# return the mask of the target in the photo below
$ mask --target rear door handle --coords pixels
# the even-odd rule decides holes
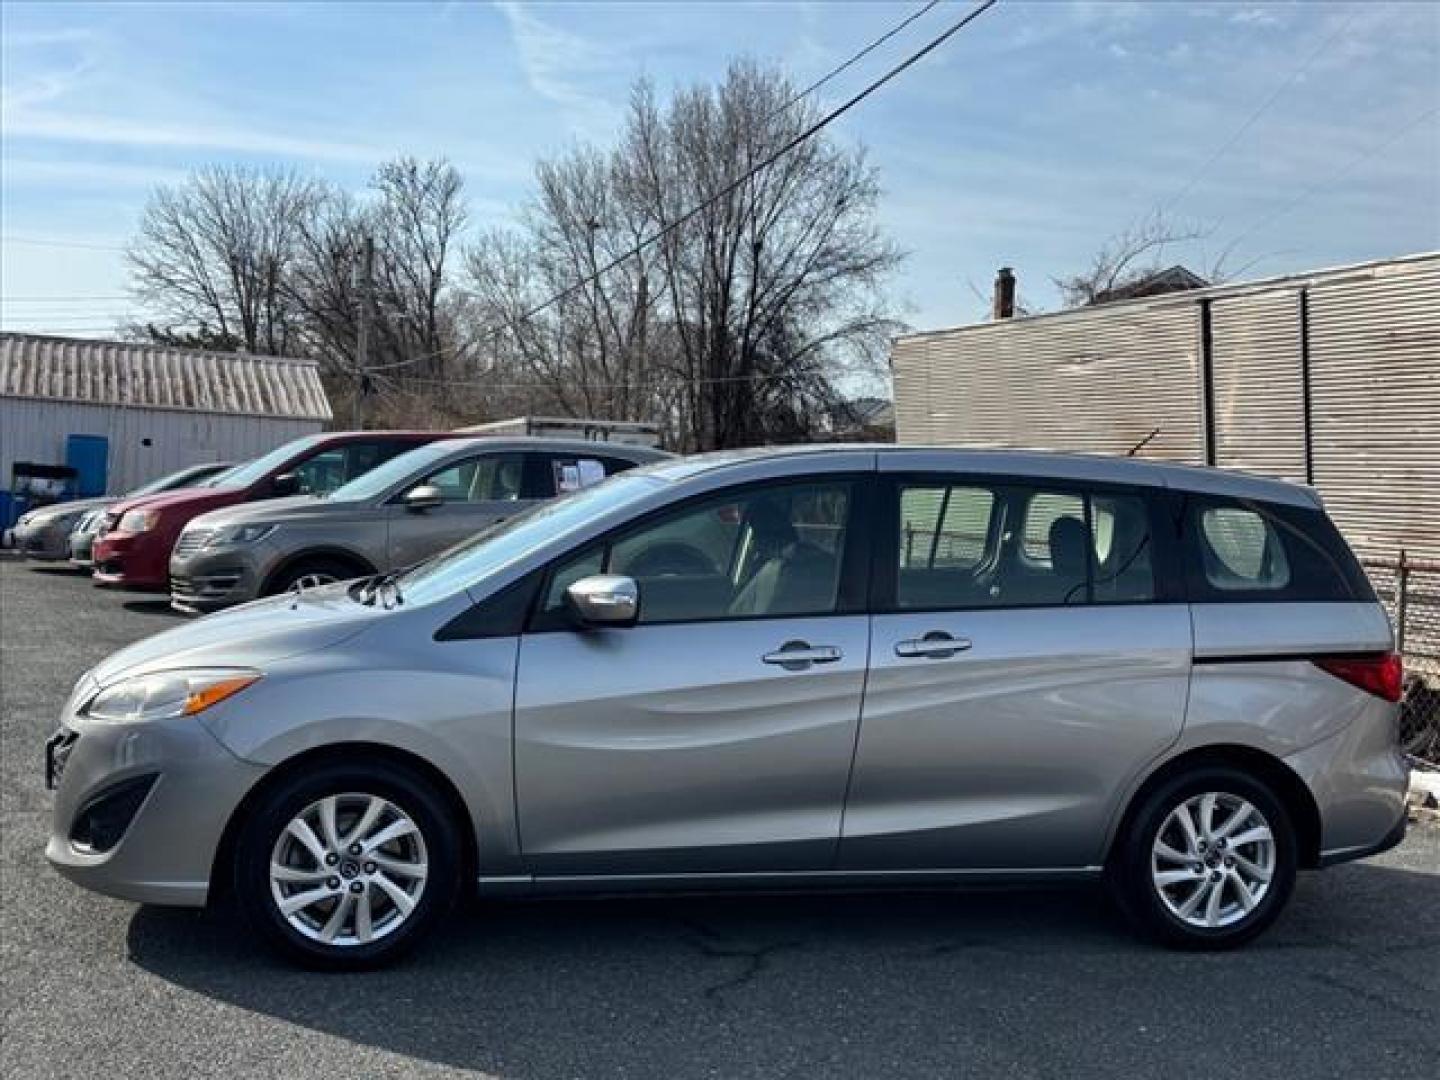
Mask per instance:
[[[803,641],[789,641],[776,650],[762,655],[763,663],[777,665],[792,671],[804,670],[813,664],[830,663],[838,661],[844,657],[841,648],[830,646],[812,646]]]
[[[903,640],[896,643],[895,652],[897,656],[904,658],[944,659],[971,648],[973,643],[968,639],[954,637],[942,631],[932,631],[920,638]]]

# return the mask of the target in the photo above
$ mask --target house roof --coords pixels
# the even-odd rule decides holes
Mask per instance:
[[[1097,304],[1119,300],[1145,297],[1208,287],[1210,283],[1179,264],[1149,275],[1137,281],[1097,294],[1093,302]]]
[[[4,333],[0,335],[0,396],[114,406],[329,421],[332,413],[316,363],[298,359],[179,349],[148,344]]]

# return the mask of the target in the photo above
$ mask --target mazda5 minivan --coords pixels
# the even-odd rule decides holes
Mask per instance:
[[[194,905],[234,898],[258,936],[309,963],[357,967],[391,959],[437,928],[461,891],[769,888],[1106,879],[1138,928],[1172,946],[1225,948],[1253,938],[1279,915],[1299,871],[1366,856],[1401,840],[1407,768],[1396,742],[1400,670],[1384,610],[1311,489],[1231,473],[1120,459],[879,446],[725,453],[648,465],[525,513],[410,570],[258,601],[125,648],[80,678],[47,750],[49,781],[58,789],[47,855],[58,871],[91,889],[148,903]]]

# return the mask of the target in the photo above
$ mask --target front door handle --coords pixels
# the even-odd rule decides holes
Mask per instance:
[[[791,671],[804,670],[813,664],[837,662],[844,657],[841,648],[830,646],[811,646],[808,642],[797,640],[787,642],[778,649],[762,655],[763,663],[777,665]]]
[[[896,643],[895,650],[897,656],[904,658],[944,659],[971,648],[973,643],[968,639],[956,638],[944,631],[932,631],[920,638],[903,640]]]

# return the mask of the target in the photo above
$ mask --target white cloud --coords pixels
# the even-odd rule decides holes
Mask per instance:
[[[316,160],[371,162],[384,158],[384,151],[370,146],[211,123],[177,123],[99,115],[36,110],[14,107],[8,99],[2,115],[7,139],[25,138],[108,145],[197,148],[256,154],[269,154]]]
[[[1231,24],[1257,26],[1275,26],[1280,25],[1282,20],[1271,11],[1261,8],[1246,8],[1232,13],[1228,20]]]
[[[583,123],[608,123],[613,117],[613,111],[595,96],[593,82],[617,71],[614,48],[602,48],[584,37],[541,19],[533,9],[512,0],[501,0],[495,5],[506,19],[521,67],[532,90],[542,97],[563,107]]]

